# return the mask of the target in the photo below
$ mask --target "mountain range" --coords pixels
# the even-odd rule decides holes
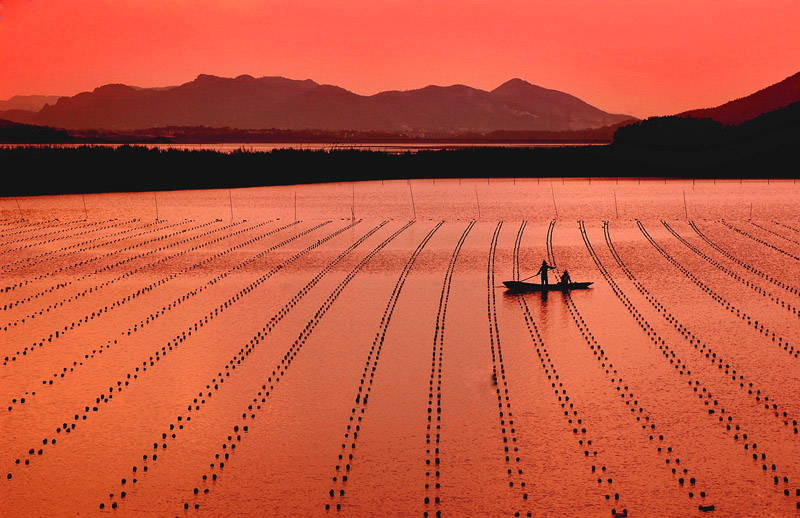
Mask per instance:
[[[607,113],[567,93],[540,87],[519,79],[513,79],[490,91],[460,85],[427,87],[405,91],[387,91],[368,96],[362,96],[336,86],[319,84],[311,80],[294,80],[281,77],[253,77],[245,74],[232,79],[200,74],[195,80],[178,86],[161,88],[140,88],[119,84],[110,84],[70,97],[61,97],[54,103],[47,102],[40,110],[0,110],[0,118],[22,123],[69,129],[133,130],[169,126],[196,126],[259,129],[273,128],[295,130],[309,129],[444,133],[505,130],[518,131],[556,131],[588,129],[612,125],[635,118],[627,115]]]
[[[303,130],[445,134],[505,132],[562,132],[617,127],[637,120],[629,116],[604,112],[567,93],[540,87],[519,79],[513,79],[490,91],[460,85],[427,87],[408,91],[388,91],[369,96],[361,96],[332,85],[323,85],[311,80],[294,80],[281,77],[255,77],[244,75],[232,79],[201,74],[194,80],[178,86],[158,88],[140,88],[118,84],[107,85],[69,97],[39,96],[16,96],[7,101],[0,101],[0,118],[19,123],[75,130],[97,130],[127,131],[176,126],[257,130]],[[743,98],[711,108],[696,109],[680,113],[677,117],[708,118],[727,125],[737,125],[800,101],[800,72]]]

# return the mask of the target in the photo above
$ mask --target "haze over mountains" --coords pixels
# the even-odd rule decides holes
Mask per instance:
[[[536,86],[520,79],[512,79],[490,92],[462,85],[433,86],[407,91],[388,91],[369,96],[362,96],[332,85],[322,85],[310,80],[295,80],[278,77],[255,78],[246,74],[232,79],[200,74],[195,80],[178,86],[162,88],[139,88],[118,84],[107,85],[70,97],[63,97],[37,111],[0,111],[0,117],[18,122],[70,129],[89,129],[130,130],[169,126],[197,126],[260,129],[276,128],[298,130],[303,129],[449,133],[471,131],[517,130],[575,130],[607,126],[634,118],[626,115],[607,113],[569,94]]]
[[[60,96],[32,95],[15,95],[15,96],[5,101],[0,101],[0,110],[14,110],[37,111],[41,110],[45,104],[55,104],[58,100]]]

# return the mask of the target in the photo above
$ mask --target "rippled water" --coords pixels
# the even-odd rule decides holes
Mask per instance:
[[[588,180],[503,179],[384,182],[227,190],[0,199],[0,516],[426,516],[607,516],[627,509],[628,516],[700,516],[713,505],[712,516],[793,516],[800,505],[800,397],[800,278],[800,190],[794,181]],[[515,295],[497,287],[503,280],[531,276],[544,258],[594,286],[584,292]]]

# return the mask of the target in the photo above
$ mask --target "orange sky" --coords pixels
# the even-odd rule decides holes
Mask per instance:
[[[692,108],[712,106],[750,93],[800,71],[800,0],[260,0],[0,0],[0,100],[19,94],[71,95],[112,81],[141,86],[163,86],[189,81],[201,72],[232,77],[241,74],[283,76],[335,84],[364,95],[387,89],[411,89],[431,84],[450,85],[458,82],[488,90],[515,76],[545,87],[569,92],[606,111],[643,116],[672,113]]]

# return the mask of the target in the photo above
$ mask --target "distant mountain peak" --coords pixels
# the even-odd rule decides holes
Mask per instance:
[[[513,78],[498,86],[495,90],[506,87],[529,86],[536,86],[520,78]]]

